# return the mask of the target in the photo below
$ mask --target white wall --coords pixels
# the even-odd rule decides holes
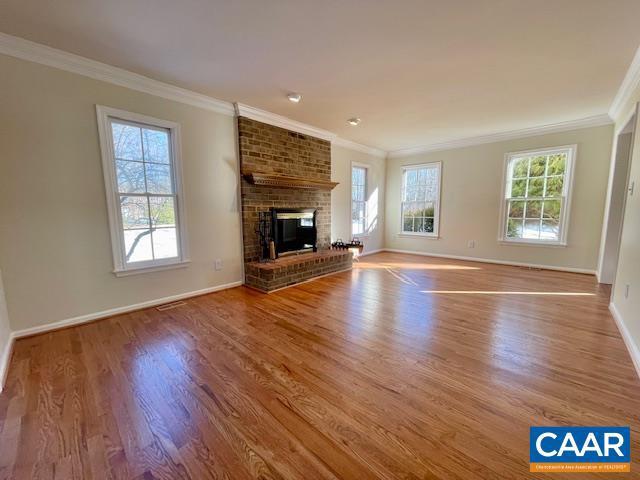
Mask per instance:
[[[607,182],[613,127],[609,125],[442,151],[430,152],[409,157],[389,159],[387,163],[386,244],[388,248],[445,255],[472,257],[491,260],[595,271],[597,264]],[[506,153],[569,144],[578,144],[567,247],[504,245],[498,242],[504,158]],[[442,182],[440,228],[440,239],[400,236],[400,209],[402,165],[442,161]],[[476,240],[476,248],[468,248],[468,240]]]
[[[385,159],[338,146],[332,145],[332,180],[340,184],[333,189],[331,206],[332,212],[331,234],[333,242],[340,237],[343,241],[351,241],[351,165],[356,164],[367,167],[368,218],[369,228],[367,234],[361,237],[364,244],[364,253],[384,248],[384,212],[385,190]]]
[[[2,150],[0,169],[0,260],[12,330],[18,330],[183,293],[241,281],[241,247],[237,192],[238,176],[235,123],[233,117],[167,100],[41,65],[0,55],[0,143]],[[185,202],[191,264],[184,268],[118,278],[114,276],[95,110],[96,103],[177,122],[182,125],[182,152],[185,188]],[[213,270],[216,257],[224,260],[222,271]]]

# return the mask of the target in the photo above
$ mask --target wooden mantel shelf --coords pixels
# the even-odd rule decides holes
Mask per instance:
[[[250,183],[257,185],[288,188],[326,190],[330,190],[337,186],[339,182],[334,182],[316,179],[310,179],[301,177],[289,176],[256,172],[243,172],[244,178]]]

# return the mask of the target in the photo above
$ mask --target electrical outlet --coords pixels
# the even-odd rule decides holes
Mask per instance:
[[[215,270],[218,271],[222,270],[223,266],[223,262],[222,259],[216,259],[215,262]]]
[[[627,284],[625,286],[625,292],[624,294],[626,300],[629,296],[630,286],[631,285]]]
[[[468,243],[468,248],[475,248],[476,245],[476,241],[474,240],[469,240]]]

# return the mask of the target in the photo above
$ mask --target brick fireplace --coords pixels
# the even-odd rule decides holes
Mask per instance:
[[[241,184],[242,214],[245,274],[245,284],[263,291],[269,291],[335,271],[351,268],[351,254],[347,252],[329,252],[331,233],[331,146],[329,141],[302,134],[239,116],[238,121],[239,149],[243,178]],[[261,251],[259,237],[255,231],[260,212],[267,212],[272,208],[314,209],[316,213],[317,245],[317,254],[307,253],[296,258],[284,257],[271,264],[258,264]]]

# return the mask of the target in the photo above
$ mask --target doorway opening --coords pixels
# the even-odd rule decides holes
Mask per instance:
[[[638,113],[636,111],[621,130],[617,134],[614,140],[614,151],[610,175],[607,203],[603,228],[602,245],[597,273],[599,282],[606,284],[613,284],[616,274],[619,255],[623,221],[626,200],[635,130],[636,120]]]

